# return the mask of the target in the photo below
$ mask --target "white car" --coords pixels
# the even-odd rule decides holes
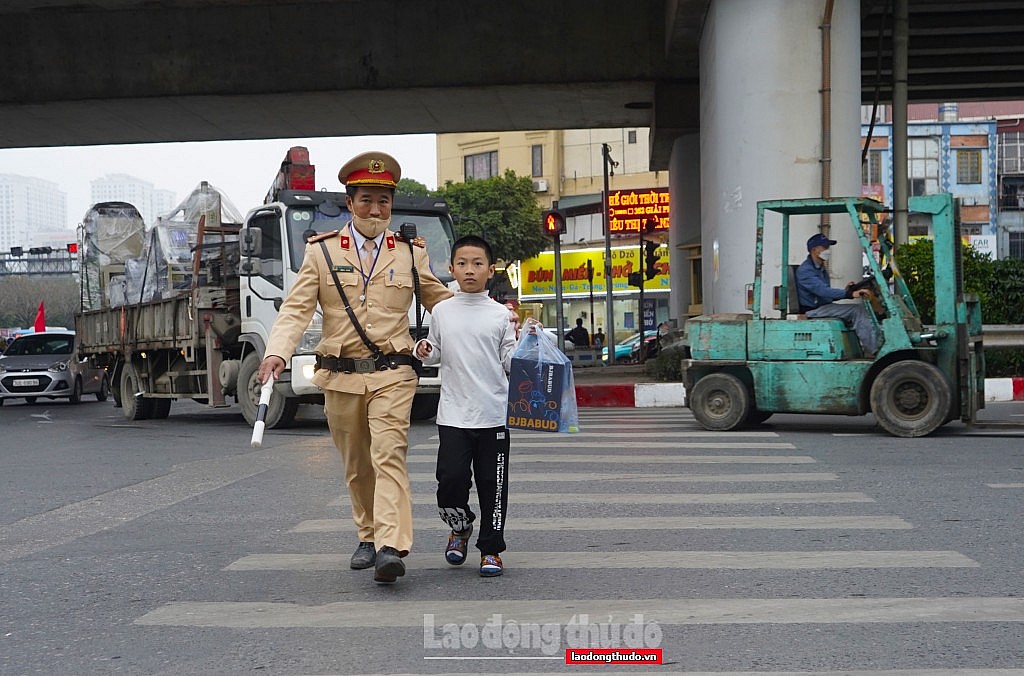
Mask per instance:
[[[553,341],[556,346],[558,343],[558,333],[554,328],[544,327],[543,330]],[[575,345],[567,336],[564,341],[566,350],[575,349]]]
[[[103,369],[89,367],[88,363],[79,361],[75,354],[75,334],[71,331],[51,331],[21,335],[11,342],[0,358],[0,406],[8,399],[23,398],[30,404],[35,403],[38,398],[66,398],[72,403],[80,403],[83,394],[94,394],[98,401],[105,401],[110,391],[108,373]]]

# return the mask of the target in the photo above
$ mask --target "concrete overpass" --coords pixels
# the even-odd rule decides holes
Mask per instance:
[[[20,0],[0,4],[5,40],[0,41],[0,147],[22,147],[406,133],[637,126],[652,128],[651,169],[667,169],[674,139],[699,129],[699,47],[710,0],[522,0],[500,3],[383,0],[302,2],[291,0]],[[909,0],[909,100],[952,101],[1024,98],[1024,3],[1016,0]],[[862,99],[871,102],[878,81],[882,102],[891,98],[891,0],[861,0]],[[785,0],[713,0],[743,4]]]

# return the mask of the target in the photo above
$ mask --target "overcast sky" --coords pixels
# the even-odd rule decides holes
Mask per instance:
[[[436,138],[434,134],[410,135],[173,143],[25,149],[0,149],[0,172],[44,179],[56,183],[67,196],[67,227],[74,228],[91,205],[90,182],[107,174],[122,173],[151,182],[155,189],[173,190],[179,203],[204,180],[223,192],[242,215],[261,203],[288,149],[296,145],[308,147],[311,163],[316,166],[317,188],[332,191],[343,190],[336,176],[342,164],[355,155],[370,150],[381,150],[394,156],[401,164],[403,177],[414,179],[433,189],[437,187],[436,168]]]

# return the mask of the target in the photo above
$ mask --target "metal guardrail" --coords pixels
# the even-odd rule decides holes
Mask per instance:
[[[79,272],[79,260],[77,254],[72,255],[65,251],[54,251],[47,255],[25,254],[18,256],[0,252],[0,277],[7,276],[70,276]]]
[[[1017,324],[1015,325],[982,325],[982,336],[983,346],[986,351],[991,350],[1014,349],[1024,349],[1024,325]]]

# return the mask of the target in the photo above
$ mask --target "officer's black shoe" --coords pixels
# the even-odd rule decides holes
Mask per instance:
[[[385,546],[378,551],[376,557],[376,563],[374,581],[380,584],[390,584],[396,581],[397,577],[404,576],[406,568],[400,557],[399,552],[394,548]]]
[[[373,542],[360,542],[357,548],[351,558],[350,563],[350,568],[357,570],[369,568],[375,564],[376,558],[376,553]]]

